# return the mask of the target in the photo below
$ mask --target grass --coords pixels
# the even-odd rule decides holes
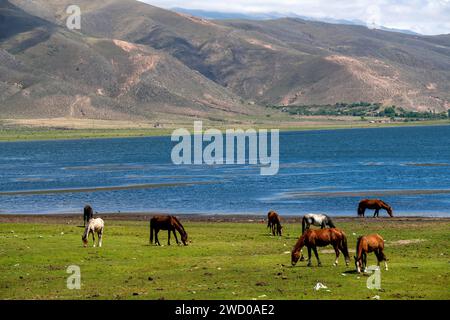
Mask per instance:
[[[159,136],[169,136],[175,128],[182,127],[192,130],[192,123],[170,128],[143,128],[93,129],[53,128],[16,126],[11,127],[2,126],[0,122],[0,142],[17,141],[59,140],[77,139],[142,137]],[[257,129],[264,128],[278,128],[283,131],[326,130],[360,128],[380,128],[385,127],[416,126],[449,125],[449,120],[434,120],[410,122],[380,123],[372,123],[353,120],[335,120],[328,120],[317,123],[306,121],[299,123],[294,123],[285,122],[273,124],[269,122],[264,124],[241,124],[243,125],[230,124],[230,126],[220,125],[205,125],[204,129],[211,127],[223,130],[230,128],[243,128],[241,129],[253,128]]]
[[[296,224],[286,224],[284,237],[270,237],[263,223],[225,223],[187,222],[185,226],[193,243],[188,246],[169,246],[157,247],[148,245],[148,223],[133,221],[106,221],[103,248],[83,248],[81,244],[82,229],[75,222],[44,224],[33,222],[0,224],[0,299],[7,299],[352,299],[370,299],[377,294],[383,299],[450,299],[450,282],[448,220],[429,222],[374,220],[367,219],[363,221],[342,222],[337,225],[347,233],[350,249],[354,249],[357,235],[378,232],[386,239],[385,252],[389,260],[389,271],[382,270],[381,290],[370,290],[366,288],[367,275],[353,273],[354,265],[344,266],[342,255],[339,267],[333,267],[334,254],[319,251],[323,266],[319,268],[314,258],[312,267],[306,267],[306,262],[301,262],[295,267],[291,267],[289,252],[296,241],[300,226]],[[66,286],[66,268],[70,265],[81,266],[81,290],[69,290]],[[325,284],[330,291],[313,289],[317,282]],[[404,244],[393,241],[422,239],[422,242]],[[166,244],[167,232],[160,232],[160,242]],[[368,265],[375,264],[375,257],[371,253],[368,258]]]

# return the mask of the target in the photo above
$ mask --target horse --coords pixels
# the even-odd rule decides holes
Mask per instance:
[[[82,236],[82,240],[84,247],[87,247],[89,234],[92,234],[93,242],[93,247],[95,247],[95,237],[94,233],[97,233],[98,239],[98,246],[102,248],[102,237],[104,229],[104,221],[100,218],[93,218],[89,220],[87,225]]]
[[[280,222],[280,218],[278,214],[274,211],[269,211],[268,214],[268,222],[267,227],[270,228],[273,235],[273,236],[278,235],[278,236],[282,236],[282,227]]]
[[[311,257],[311,250],[313,251],[318,262],[318,266],[321,266],[321,262],[318,255],[317,247],[323,247],[331,244],[335,250],[336,258],[333,266],[337,266],[340,251],[344,254],[346,266],[348,266],[350,259],[348,251],[346,234],[342,231],[335,228],[327,228],[323,229],[308,229],[300,236],[291,253],[291,262],[292,266],[295,266],[299,259],[302,261],[304,260],[302,252],[303,245],[308,248],[308,262],[307,266],[312,266]]]
[[[354,256],[355,262],[356,272],[360,273],[362,269],[365,273],[367,270],[367,253],[374,252],[377,258],[378,266],[380,265],[380,262],[384,261],[385,265],[385,270],[388,270],[387,260],[385,255],[383,251],[384,249],[384,239],[378,234],[370,234],[372,235],[362,236],[357,239],[356,252],[357,256]]]
[[[90,205],[86,205],[84,208],[83,218],[84,222],[84,227],[86,227],[86,222],[93,218],[93,210],[91,206]]]
[[[373,215],[374,218],[379,216],[379,210],[382,209],[386,210],[390,217],[393,217],[393,212],[392,208],[388,204],[381,200],[377,199],[364,199],[359,202],[358,211],[358,216],[363,217],[366,209],[375,209],[374,216]]]
[[[150,223],[150,244],[152,244],[154,235],[155,235],[155,244],[160,245],[158,237],[158,232],[161,230],[168,230],[168,245],[170,245],[170,241],[171,231],[174,235],[178,245],[179,243],[175,230],[179,232],[181,236],[181,240],[184,245],[187,245],[188,236],[184,228],[180,222],[175,216],[167,215],[158,215],[160,216],[155,216],[151,218]]]
[[[328,226],[330,228],[335,228],[335,226],[330,217],[324,214],[307,214],[303,217],[302,222],[302,234],[304,233],[306,229],[309,229],[310,225],[320,226],[321,228],[322,229]]]

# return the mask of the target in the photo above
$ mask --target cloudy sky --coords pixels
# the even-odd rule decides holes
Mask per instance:
[[[238,12],[243,13],[261,13],[265,12],[294,13],[315,18],[330,18],[352,20],[357,19],[372,25],[379,25],[392,28],[412,30],[418,33],[430,35],[437,34],[450,34],[450,0],[349,0],[223,0],[141,0],[154,5],[165,8],[179,7],[193,9],[199,9],[211,11]]]

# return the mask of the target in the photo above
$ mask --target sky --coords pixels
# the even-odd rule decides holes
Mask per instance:
[[[425,35],[450,34],[450,0],[322,0],[197,0],[140,0],[153,5],[164,8],[172,8],[177,7],[213,11],[247,13],[265,13],[269,12],[288,13],[293,13],[314,18],[329,18],[351,20],[357,19],[365,22],[371,27],[384,26],[384,27],[410,30]]]

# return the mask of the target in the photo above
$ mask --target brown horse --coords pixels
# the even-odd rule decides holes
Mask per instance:
[[[268,214],[268,223],[267,227],[271,229],[272,234],[275,236],[275,235],[282,236],[282,227],[280,222],[280,218],[278,214],[274,211],[269,211]]]
[[[358,216],[363,217],[366,209],[375,209],[374,216],[372,217],[378,217],[379,215],[379,210],[382,209],[386,210],[390,217],[393,217],[393,212],[392,208],[388,204],[381,200],[377,199],[365,199],[360,201],[358,208]]]
[[[317,247],[323,247],[331,244],[335,250],[336,258],[334,265],[338,265],[339,251],[340,251],[344,254],[346,265],[348,266],[350,258],[348,253],[347,240],[345,233],[339,229],[333,228],[327,228],[323,229],[307,229],[304,233],[298,240],[293,249],[291,255],[291,262],[294,267],[301,256],[300,262],[304,260],[302,252],[302,247],[305,246],[308,248],[308,266],[311,266],[311,250],[313,251],[318,262],[318,265],[321,266],[321,262],[318,255]]]
[[[357,243],[356,250],[357,256],[354,257],[356,269],[359,274],[362,270],[366,273],[367,259],[367,253],[374,252],[377,258],[379,267],[381,261],[385,261],[385,270],[388,270],[387,261],[386,257],[383,252],[384,248],[384,239],[380,235],[376,234],[370,234],[372,235],[362,236],[358,238]]]
[[[86,227],[86,223],[90,221],[89,220],[93,218],[93,210],[91,206],[90,205],[86,205],[84,208],[83,217],[84,223],[84,227]]]
[[[175,230],[179,232],[181,236],[181,240],[185,246],[187,244],[187,240],[188,236],[184,228],[178,219],[174,216],[166,215],[168,216],[159,215],[153,217],[150,221],[150,244],[154,243],[153,242],[153,235],[155,235],[155,244],[160,245],[158,237],[158,232],[161,230],[168,230],[168,245],[170,245],[170,241],[171,231],[174,235],[178,245],[179,243]]]

